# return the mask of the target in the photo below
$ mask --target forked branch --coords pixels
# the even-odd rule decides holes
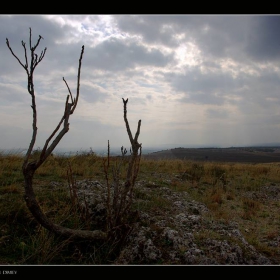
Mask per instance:
[[[8,39],[6,39],[6,43],[12,54],[26,71],[28,83],[27,86],[28,91],[31,96],[33,119],[32,126],[33,128],[31,140],[23,162],[22,168],[24,179],[24,184],[25,192],[24,197],[27,206],[37,221],[45,228],[58,235],[73,239],[102,240],[107,240],[109,231],[114,234],[114,230],[125,224],[125,219],[130,213],[130,208],[132,201],[132,192],[139,169],[142,145],[138,143],[138,138],[140,134],[141,120],[138,121],[137,130],[133,139],[127,117],[127,107],[128,99],[123,99],[124,109],[124,120],[132,148],[132,151],[123,188],[119,186],[120,182],[119,177],[120,170],[118,166],[113,173],[115,185],[113,200],[111,205],[111,197],[108,173],[109,163],[109,140],[108,143],[108,156],[107,165],[104,161],[104,169],[106,176],[108,198],[107,202],[108,212],[108,222],[107,233],[100,230],[78,230],[66,228],[56,224],[49,220],[41,208],[36,198],[33,187],[33,178],[36,171],[49,156],[63,137],[69,130],[69,121],[70,115],[74,113],[76,107],[78,102],[80,90],[80,79],[82,62],[84,51],[83,45],[80,55],[78,69],[76,97],[74,97],[65,79],[63,78],[69,93],[66,98],[64,112],[58,124],[46,141],[38,159],[31,161],[30,159],[36,141],[37,131],[37,115],[33,76],[35,69],[45,56],[46,48],[41,52],[39,57],[35,52],[42,38],[39,34],[39,38],[34,46],[32,46],[32,33],[30,28],[29,42],[30,56],[28,60],[26,45],[22,40],[22,45],[24,49],[25,63],[22,63],[18,57],[14,53],[11,47]],[[127,151],[122,149],[123,158]]]
[[[124,234],[127,229],[132,227],[128,221],[132,215],[131,208],[133,195],[133,191],[135,183],[139,170],[141,155],[141,146],[143,145],[138,143],[138,139],[140,132],[141,120],[139,120],[137,129],[134,139],[132,135],[127,117],[127,107],[128,99],[122,98],[124,106],[124,119],[127,131],[132,147],[132,151],[126,172],[126,178],[123,185],[120,180],[121,174],[121,167],[125,164],[124,158],[127,152],[127,150],[121,147],[122,156],[121,158],[121,162],[117,163],[113,169],[113,197],[111,201],[111,196],[110,185],[108,181],[108,166],[104,169],[106,177],[107,187],[107,229],[109,232],[109,236],[114,239],[116,238],[122,240],[126,234]],[[108,148],[108,156],[107,163],[109,163],[109,145]],[[124,232],[121,230],[122,228]]]
[[[63,79],[68,89],[69,93],[66,98],[64,113],[56,128],[46,141],[38,160],[29,161],[32,152],[36,141],[37,129],[37,115],[35,97],[33,78],[34,70],[43,59],[46,51],[46,47],[41,53],[40,57],[34,52],[43,38],[40,34],[36,44],[32,47],[32,39],[31,27],[30,29],[29,43],[30,53],[30,65],[28,69],[29,63],[25,44],[22,40],[22,45],[24,49],[25,57],[25,65],[20,60],[14,53],[11,47],[8,39],[6,39],[6,43],[13,56],[16,58],[19,63],[26,71],[28,80],[28,91],[31,96],[32,102],[31,106],[33,114],[33,131],[31,141],[28,149],[26,153],[22,167],[24,178],[25,195],[24,196],[27,206],[38,222],[44,227],[52,232],[65,237],[75,239],[106,239],[107,235],[103,231],[97,230],[92,231],[86,230],[78,230],[66,228],[56,224],[49,220],[42,210],[36,198],[33,187],[33,179],[35,172],[51,153],[69,129],[69,118],[76,108],[78,100],[80,88],[80,79],[81,67],[84,50],[84,45],[82,48],[79,61],[77,83],[77,87],[76,98],[73,99],[72,94],[68,85],[64,78]],[[63,126],[58,134],[49,146],[50,142],[61,127],[63,122]],[[69,95],[71,98],[71,102],[69,102]]]
[[[137,132],[136,130],[135,136],[133,139],[132,135],[127,117],[127,109],[128,97],[126,100],[122,98],[124,106],[124,119],[126,126],[127,131],[130,141],[132,148],[132,156],[128,166],[126,184],[127,192],[133,185],[133,181],[132,181],[135,165],[137,165],[137,159],[139,149],[140,151],[140,156],[141,156],[142,143],[138,144],[138,138],[140,134],[141,120],[138,121]],[[139,159],[140,161],[140,157],[139,156]]]
[[[57,145],[65,134],[68,132],[69,128],[69,118],[71,114],[73,114],[78,102],[79,95],[80,91],[80,77],[82,61],[83,56],[84,52],[84,46],[82,46],[82,48],[80,56],[78,69],[77,86],[76,98],[73,99],[73,97],[70,89],[66,81],[63,76],[63,81],[64,81],[68,89],[69,93],[66,99],[64,113],[59,123],[53,132],[50,136],[46,141],[41,153],[40,158],[40,159],[37,164],[38,168],[52,152]],[[62,130],[60,132],[49,147],[48,148],[49,143],[54,136],[56,134],[60,127],[63,122],[64,122]],[[67,102],[69,101],[69,96],[70,95],[71,99],[71,103]]]

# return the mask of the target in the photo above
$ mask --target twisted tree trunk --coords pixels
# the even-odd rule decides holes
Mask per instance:
[[[26,45],[22,40],[22,44],[25,54],[25,64],[23,64],[15,54],[10,46],[9,40],[6,38],[6,43],[13,56],[17,59],[19,63],[25,70],[27,74],[28,84],[27,88],[32,100],[33,123],[32,124],[33,131],[31,140],[23,161],[22,170],[24,178],[24,187],[25,191],[24,198],[28,208],[37,221],[45,228],[57,235],[71,239],[104,240],[108,239],[108,233],[100,230],[79,230],[67,228],[54,223],[48,218],[42,210],[36,198],[33,187],[33,178],[36,171],[46,160],[53,151],[63,137],[69,130],[69,119],[71,114],[73,114],[78,102],[80,86],[80,79],[81,67],[84,50],[84,45],[82,48],[79,61],[77,81],[77,88],[76,97],[74,98],[66,81],[63,76],[63,80],[68,88],[69,94],[66,99],[64,111],[63,115],[57,126],[46,141],[38,160],[31,161],[32,152],[36,141],[37,131],[37,113],[33,77],[34,71],[37,66],[43,59],[47,49],[45,48],[38,57],[35,51],[43,37],[39,35],[39,38],[34,46],[31,45],[31,27],[30,29],[30,37],[29,41],[30,55],[30,66],[27,55]],[[127,213],[132,201],[126,205],[125,200],[127,193],[132,200],[132,191],[138,171],[139,166],[138,153],[139,148],[141,157],[141,144],[138,143],[138,137],[140,133],[141,120],[139,119],[137,131],[133,139],[127,118],[127,110],[126,106],[128,101],[123,99],[124,109],[124,119],[133,151],[127,172],[127,176],[125,184],[125,193],[121,199],[118,210],[117,218],[121,218],[124,213]],[[110,216],[110,205],[108,205],[108,210]],[[56,139],[52,138],[57,134]]]
[[[23,64],[15,54],[10,46],[8,38],[6,39],[6,43],[13,56],[17,59],[20,64],[26,71],[28,80],[28,91],[31,96],[32,102],[31,106],[33,113],[33,131],[31,141],[23,162],[22,169],[24,180],[25,195],[24,196],[25,201],[28,208],[37,221],[45,228],[58,235],[72,239],[104,240],[108,237],[105,232],[98,230],[91,231],[70,229],[53,223],[43,212],[36,198],[33,187],[33,178],[36,171],[53,151],[62,138],[69,130],[69,120],[70,116],[74,111],[77,105],[79,95],[81,66],[84,50],[84,46],[82,46],[79,62],[77,82],[77,93],[74,99],[66,81],[63,79],[68,89],[69,93],[66,99],[64,113],[59,123],[50,136],[46,141],[44,146],[37,161],[30,161],[30,157],[32,153],[36,140],[37,132],[37,114],[33,78],[34,71],[37,66],[43,59],[47,49],[43,49],[39,58],[35,51],[43,37],[39,35],[39,38],[34,46],[31,45],[31,27],[30,29],[30,37],[29,41],[30,55],[30,65],[28,69],[29,62],[26,49],[26,45],[22,40],[22,44],[25,54],[25,64]],[[63,126],[58,134],[49,146],[49,144],[52,139],[59,130],[62,124],[63,122]],[[69,103],[69,97],[71,97],[71,103]]]

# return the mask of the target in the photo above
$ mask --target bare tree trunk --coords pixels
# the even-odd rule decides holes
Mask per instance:
[[[108,237],[105,232],[98,230],[91,231],[85,230],[79,230],[71,229],[64,227],[58,225],[54,223],[49,219],[46,216],[42,211],[40,206],[37,201],[35,195],[33,188],[33,178],[35,171],[34,164],[31,163],[27,165],[27,168],[23,169],[24,178],[25,184],[25,193],[24,198],[27,206],[30,211],[35,218],[43,227],[56,234],[62,236],[73,239],[77,239],[98,240],[96,239],[104,240]]]
[[[15,54],[10,46],[9,40],[6,38],[6,43],[13,56],[17,59],[19,63],[26,71],[28,80],[28,91],[31,96],[32,104],[33,119],[32,128],[33,128],[32,137],[22,165],[22,170],[24,178],[24,183],[25,193],[24,198],[28,208],[37,221],[45,228],[58,235],[72,239],[101,240],[108,240],[108,230],[105,232],[98,230],[91,231],[87,230],[76,230],[63,227],[52,222],[45,214],[42,210],[36,198],[33,187],[33,178],[36,171],[45,161],[52,152],[63,137],[69,130],[69,118],[76,108],[79,96],[80,84],[80,78],[82,59],[84,51],[84,45],[82,48],[79,61],[77,81],[77,88],[76,97],[74,98],[68,85],[65,79],[63,78],[69,92],[66,99],[64,113],[57,126],[46,141],[38,159],[34,161],[29,161],[36,141],[37,131],[37,114],[33,78],[34,71],[37,66],[43,59],[46,52],[46,47],[41,53],[39,58],[35,51],[43,37],[39,35],[37,42],[32,48],[31,43],[31,27],[30,29],[30,37],[29,41],[30,55],[31,60],[30,65],[27,56],[26,45],[22,40],[22,44],[25,54],[25,64],[23,64]],[[107,203],[109,219],[111,224],[110,229],[112,234],[112,227],[122,224],[130,209],[132,201],[132,193],[139,168],[139,164],[141,155],[141,144],[137,143],[140,132],[141,121],[139,119],[137,131],[133,139],[127,118],[127,110],[126,106],[128,101],[123,99],[124,109],[124,120],[126,125],[127,131],[132,147],[132,155],[128,167],[124,191],[120,198],[116,196],[113,205],[115,212],[113,217],[111,217],[111,209],[110,200],[109,198]],[[108,144],[108,164],[105,168],[105,174],[108,170],[109,160],[109,141]],[[110,198],[110,190],[108,189],[108,197]],[[129,196],[129,200],[127,203],[127,196]],[[58,133],[55,139],[52,138]],[[119,199],[118,203],[116,201],[117,198]],[[138,153],[140,148],[140,155]]]
[[[105,232],[98,230],[91,231],[85,230],[76,230],[63,227],[54,223],[46,217],[36,199],[33,187],[33,179],[35,171],[37,170],[52,152],[65,134],[69,131],[69,120],[70,116],[74,111],[77,105],[79,95],[80,81],[80,75],[82,59],[84,51],[84,47],[83,45],[79,61],[77,84],[77,95],[74,99],[66,81],[63,79],[68,89],[71,99],[71,103],[69,103],[69,94],[66,99],[64,113],[59,123],[47,140],[41,152],[39,160],[30,162],[29,161],[32,152],[36,141],[37,129],[36,122],[37,124],[37,116],[33,77],[34,71],[36,67],[42,60],[46,52],[46,47],[41,53],[39,58],[35,51],[40,42],[43,37],[40,36],[37,42],[32,48],[31,43],[31,27],[30,30],[30,37],[29,41],[31,57],[30,65],[28,70],[29,61],[27,57],[26,45],[22,40],[22,44],[25,54],[25,64],[22,63],[14,53],[9,43],[9,39],[6,39],[6,43],[13,56],[17,59],[20,64],[26,71],[28,79],[28,91],[31,96],[32,102],[31,106],[33,113],[33,132],[31,141],[23,162],[22,169],[24,177],[25,194],[24,197],[27,206],[37,221],[45,228],[58,235],[74,239],[82,239],[95,240],[99,239],[104,240],[108,237]],[[59,130],[63,122],[63,127],[50,145],[48,144]]]

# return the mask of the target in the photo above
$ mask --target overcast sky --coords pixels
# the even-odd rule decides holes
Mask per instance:
[[[79,100],[76,110],[70,118],[70,129],[59,144],[57,148],[82,149],[107,147],[108,139],[112,147],[130,146],[123,118],[123,105],[122,98],[128,98],[128,118],[133,135],[136,131],[138,120],[142,121],[139,141],[144,147],[155,147],[167,144],[174,147],[213,146],[223,147],[255,145],[261,143],[280,143],[280,15],[124,15],[0,15],[0,55],[1,59],[0,76],[0,149],[25,148],[29,145],[32,133],[32,120],[31,97],[27,91],[27,78],[25,70],[12,55],[6,44],[7,37],[11,47],[20,60],[25,64],[24,49],[20,41],[26,42],[27,51],[29,47],[29,28],[32,28],[32,45],[35,45],[40,34],[43,38],[35,51],[39,55],[46,46],[46,54],[35,70],[34,79],[38,119],[38,134],[35,148],[41,147],[57,125],[63,114],[65,101],[68,91],[62,77],[64,77],[75,96],[78,62],[83,44],[84,54],[82,63]]]

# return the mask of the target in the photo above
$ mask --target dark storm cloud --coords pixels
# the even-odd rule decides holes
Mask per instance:
[[[95,87],[90,87],[86,85],[83,85],[82,88],[82,93],[83,93],[81,98],[83,98],[86,102],[90,103],[94,103],[99,101],[104,102],[109,95],[106,92],[102,91]]]
[[[44,37],[44,43],[49,44],[47,45],[53,44],[54,41],[58,39],[62,39],[66,36],[69,31],[69,26],[61,27],[59,29],[57,23],[51,21],[41,16],[27,16],[21,15],[19,16],[16,15],[12,16],[0,16],[0,28],[1,40],[8,38],[12,42],[19,43],[21,48],[21,40],[25,41],[29,46],[29,28],[33,29],[32,30],[32,36],[33,40],[37,40],[39,34],[40,35]],[[45,37],[44,34],[48,34]]]
[[[276,94],[277,97],[279,97],[280,79],[280,73],[273,72],[269,70],[267,71],[263,71],[259,77],[258,76],[256,80],[255,87],[260,91],[266,93],[269,91],[269,95],[272,96]],[[254,87],[254,84],[252,84],[251,87]],[[265,93],[264,96],[266,96]]]
[[[279,28],[280,16],[228,15],[62,15],[46,16],[42,15],[0,16],[0,55],[1,59],[0,78],[0,93],[2,123],[5,117],[8,121],[4,128],[12,127],[2,140],[9,146],[17,134],[14,125],[31,129],[29,119],[32,119],[29,94],[26,90],[26,73],[9,51],[6,45],[6,37],[10,42],[11,46],[20,59],[25,62],[22,40],[29,44],[29,27],[32,27],[32,45],[36,44],[39,34],[44,38],[37,49],[37,55],[47,46],[46,55],[35,71],[35,82],[39,119],[45,125],[39,125],[41,132],[48,136],[47,125],[53,116],[55,123],[61,116],[68,91],[62,79],[66,79],[74,97],[76,93],[77,71],[82,44],[85,46],[81,75],[80,103],[76,115],[71,122],[71,137],[67,135],[62,144],[76,145],[83,139],[85,147],[91,145],[92,138],[103,145],[104,140],[111,139],[122,141],[122,134],[115,130],[120,125],[111,112],[122,112],[122,97],[128,97],[130,117],[143,118],[143,143],[156,143],[146,131],[154,131],[154,124],[161,119],[167,120],[163,130],[159,127],[153,137],[165,136],[160,138],[168,143],[180,139],[187,146],[189,142],[207,144],[209,134],[212,141],[224,142],[219,135],[229,135],[242,123],[247,134],[242,136],[234,134],[234,139],[229,139],[227,143],[243,143],[245,138],[255,140],[262,130],[279,138],[275,132],[279,118],[278,109],[280,102],[279,48],[280,44]],[[105,130],[99,120],[96,125],[99,139],[89,131],[83,120],[102,116],[102,121],[108,124]],[[188,109],[188,121],[200,124],[201,131],[193,130],[192,139],[186,136],[185,121],[180,122],[186,115]],[[110,114],[103,114],[104,108],[110,108]],[[90,112],[81,111],[94,107],[94,111]],[[180,128],[173,134],[175,124]],[[13,103],[17,111],[10,111]],[[110,134],[102,135],[110,127]],[[253,131],[249,124],[256,124]],[[212,128],[217,121],[221,125]],[[26,141],[26,145],[31,141],[29,136]],[[10,119],[18,119],[13,123]],[[26,112],[21,109],[26,108]]]
[[[32,47],[36,44],[40,34],[44,39],[42,39],[36,53],[40,55],[41,51],[46,47],[51,49],[55,47],[55,40],[60,40],[66,37],[69,31],[69,26],[60,27],[57,23],[51,21],[41,16],[27,16],[22,15],[18,16],[0,16],[0,41],[2,42],[0,50],[1,58],[1,63],[0,74],[16,73],[23,70],[20,66],[16,67],[18,63],[12,56],[6,44],[6,38],[8,39],[11,47],[14,52],[25,65],[24,49],[21,42],[25,42],[28,54],[29,54],[29,38],[30,32],[29,28],[33,29],[32,30]]]
[[[273,59],[280,59],[280,15],[275,16],[271,16],[267,16],[253,17],[253,25],[249,35],[248,45],[246,47],[246,53],[254,59],[262,61],[273,61]]]
[[[251,59],[264,60],[272,60],[280,57],[280,15],[273,16],[239,15],[166,15],[157,15],[153,16],[145,15],[140,16],[114,16],[119,28],[123,31],[133,35],[140,35],[146,43],[159,43],[171,47],[177,46],[181,43],[180,39],[176,38],[175,34],[185,34],[185,40],[195,43],[199,48],[203,55],[207,56],[220,58],[225,57],[233,57],[238,60],[242,61],[248,54]]]
[[[142,37],[145,42],[150,43],[159,43],[170,46],[175,46],[177,43],[173,36],[175,26],[174,25],[174,20],[176,20],[176,17],[164,16],[160,15],[152,16],[132,16],[114,16],[119,28],[123,31],[129,33],[133,35],[138,35]],[[166,23],[163,25],[162,23]]]
[[[243,50],[245,48],[246,44],[250,43],[247,38],[250,33],[250,29],[252,22],[252,17],[248,16],[228,15],[222,15],[220,16],[207,16],[199,17],[196,22],[196,26],[191,33],[194,41],[198,46],[204,56],[217,58],[232,57],[236,59],[241,59],[244,57]]]
[[[160,67],[165,67],[172,60],[173,56],[171,55],[165,55],[159,50],[154,48],[148,49],[141,45],[134,43],[125,43],[121,40],[113,38],[108,40],[101,43],[95,47],[88,50],[88,58],[85,63],[87,65],[91,64],[93,67],[109,71],[119,71],[128,69],[133,68],[137,65],[144,66],[142,65]]]
[[[225,27],[226,26],[236,25],[236,20],[228,16],[216,17],[211,16],[191,15],[157,15],[153,16],[146,15],[142,16],[116,16],[115,19],[120,29],[128,33],[141,36],[146,43],[160,43],[172,47],[177,45],[181,42],[173,35],[180,34],[184,34],[187,41],[195,41],[208,44],[199,47],[204,48],[220,53],[223,49],[224,45],[227,41],[227,39],[230,35]],[[235,32],[235,35],[240,33]],[[234,31],[234,28],[230,28]],[[224,35],[227,35],[225,39]]]
[[[175,92],[179,91],[185,93],[185,97],[181,100],[189,103],[212,104],[223,104],[224,100],[223,95],[233,90],[236,85],[236,81],[228,74],[217,72],[204,73],[197,67],[191,69],[184,74],[171,74],[169,73],[165,75],[165,79],[170,82],[170,84]],[[237,85],[240,86],[240,81]]]
[[[257,77],[245,76],[243,78],[243,83],[244,87],[240,89],[239,93],[240,99],[234,102],[238,105],[239,111],[245,114],[250,114],[250,112],[256,112],[267,111],[268,115],[277,113],[280,102],[280,96],[279,92],[280,84],[280,77],[279,73],[274,72],[270,70],[262,71]]]

